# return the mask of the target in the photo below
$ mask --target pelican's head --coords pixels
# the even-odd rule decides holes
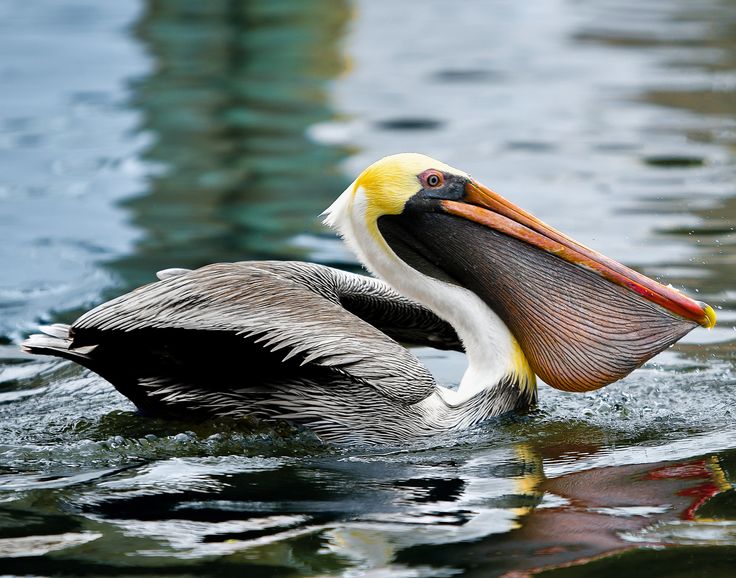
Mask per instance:
[[[482,299],[505,323],[519,343],[533,370],[547,383],[562,390],[579,391],[593,390],[623,377],[699,325],[712,328],[716,316],[708,305],[694,300],[580,244],[552,228],[457,169],[421,154],[400,154],[383,158],[366,169],[326,212],[325,222],[338,230],[368,268],[391,282],[391,273],[408,267],[424,276],[466,288]]]

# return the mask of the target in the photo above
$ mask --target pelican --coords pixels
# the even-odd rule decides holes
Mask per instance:
[[[531,407],[537,400],[537,376],[552,387],[571,392],[591,391],[620,379],[698,326],[713,327],[714,310],[570,239],[459,170],[421,154],[405,153],[383,158],[364,170],[324,213],[326,224],[336,230],[375,278],[304,262],[256,261],[214,264],[194,270],[170,269],[158,273],[159,280],[96,307],[70,325],[48,325],[21,344],[27,352],[59,356],[77,362],[108,380],[144,414],[183,419],[246,415],[269,421],[287,421],[310,429],[325,441],[344,443],[396,443],[469,427],[498,415]],[[441,386],[402,343],[465,351],[468,365],[457,389]]]

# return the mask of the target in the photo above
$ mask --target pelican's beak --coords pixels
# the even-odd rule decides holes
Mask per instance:
[[[447,212],[477,222],[557,256],[566,261],[587,268],[614,283],[627,288],[647,299],[682,317],[693,321],[706,328],[713,327],[716,319],[713,309],[705,303],[694,300],[671,287],[665,286],[573,240],[515,205],[487,187],[471,180],[465,187],[465,202],[445,200],[441,203]]]
[[[479,295],[503,320],[515,336],[535,373],[551,386],[568,391],[585,391],[599,388],[623,377],[699,325],[710,328],[716,322],[712,307],[696,301],[578,243],[516,206],[496,193],[471,179],[464,184],[464,193],[435,200],[434,210],[414,210],[400,221],[403,239],[394,233],[392,246],[403,259],[413,259],[417,267],[434,276],[436,270]]]
[[[621,377],[687,333],[697,324],[709,328],[715,324],[715,313],[711,307],[657,282],[571,239],[477,182],[469,180],[465,187],[465,196],[461,201],[445,200],[440,202],[445,213],[471,221],[523,243],[513,262],[525,261],[527,270],[518,268],[519,283],[525,287],[536,285],[540,294],[536,304],[520,296],[518,291],[498,292],[496,299],[505,302],[506,320],[516,335],[536,372],[550,385],[567,390],[585,390],[597,388]],[[529,247],[555,258],[546,260],[547,271],[533,271],[543,264],[529,259]]]

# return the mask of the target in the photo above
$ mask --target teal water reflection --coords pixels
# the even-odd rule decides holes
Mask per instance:
[[[318,231],[317,216],[348,183],[338,164],[348,155],[346,147],[317,145],[306,136],[308,127],[332,118],[327,83],[346,68],[340,45],[350,9],[344,2],[246,2],[219,1],[205,2],[151,1],[133,30],[155,62],[155,73],[135,82],[132,103],[143,115],[142,129],[152,134],[153,142],[142,157],[158,169],[146,193],[125,203],[135,225],[146,232],[133,253],[108,265],[131,286],[150,281],[152,271],[173,266],[198,267],[216,260],[229,261],[251,258],[309,258],[292,240],[298,234]]]
[[[729,0],[639,2],[554,0],[450,3],[442,1],[162,1],[106,3],[67,1],[0,4],[0,79],[15,79],[0,96],[0,225],[7,234],[0,256],[9,262],[0,292],[0,571],[15,575],[286,576],[521,576],[535,573],[614,576],[635,572],[666,576],[729,576],[736,565],[736,339],[736,81],[736,6]],[[315,438],[242,422],[180,423],[143,418],[103,381],[67,363],[21,356],[14,344],[40,320],[70,320],[82,309],[152,278],[157,269],[253,258],[296,258],[356,268],[354,259],[335,238],[321,229],[317,216],[366,163],[397,150],[420,150],[457,165],[587,244],[699,295],[719,308],[720,327],[699,332],[618,384],[584,396],[541,389],[539,411],[488,423],[475,431],[405,448],[338,448],[322,446]],[[421,349],[416,353],[444,383],[452,383],[463,369],[462,355]]]

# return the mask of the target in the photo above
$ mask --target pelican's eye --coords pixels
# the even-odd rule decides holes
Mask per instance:
[[[439,171],[430,170],[423,175],[423,179],[425,186],[432,188],[438,188],[444,184],[444,176]]]

